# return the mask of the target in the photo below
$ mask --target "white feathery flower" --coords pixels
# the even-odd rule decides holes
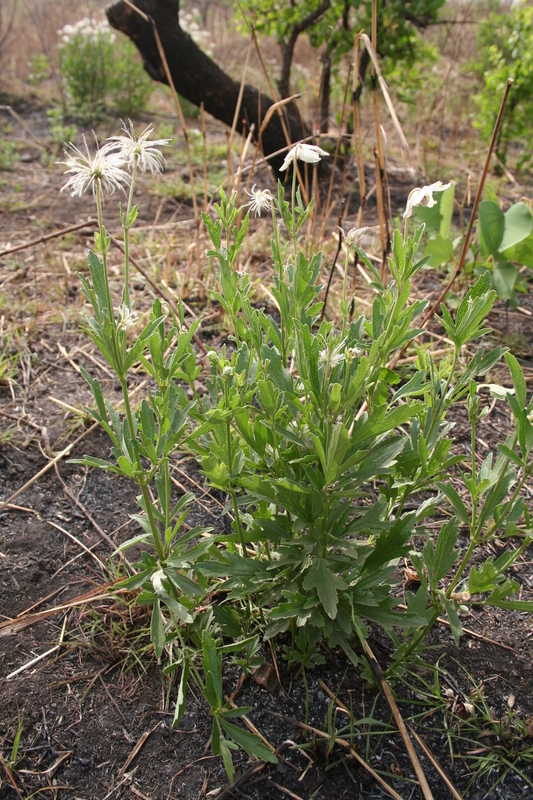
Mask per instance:
[[[343,361],[345,360],[345,351],[344,353],[346,339],[344,339],[331,350],[327,345],[320,353],[318,362],[320,366],[324,366],[327,372],[334,368]]]
[[[71,195],[81,197],[89,188],[96,196],[96,187],[98,183],[106,193],[111,194],[117,189],[121,189],[129,181],[129,175],[123,168],[122,164],[117,155],[107,144],[95,150],[93,155],[90,151],[86,140],[83,136],[84,152],[73,144],[69,143],[64,151],[67,157],[66,161],[57,163],[64,164],[67,168],[65,172],[72,175],[60,191],[71,190]]]
[[[110,148],[114,148],[116,153],[122,160],[125,166],[130,169],[136,164],[138,169],[143,172],[150,171],[154,175],[161,172],[166,162],[158,147],[169,146],[170,139],[149,140],[148,138],[154,130],[153,125],[149,125],[145,130],[136,137],[133,124],[130,119],[128,124],[122,121],[122,127],[125,135],[110,137],[108,141]]]
[[[247,195],[253,199],[245,205],[249,206],[249,211],[255,213],[256,217],[261,215],[262,210],[271,211],[273,196],[269,189],[260,190],[255,188],[255,183],[250,192],[246,191]]]
[[[442,192],[449,188],[451,184],[443,184],[440,180],[432,184],[419,188],[413,189],[409,195],[405,212],[403,216],[404,219],[412,216],[414,207],[420,205],[424,205],[430,208],[436,205],[436,201],[432,195],[437,192]]]
[[[368,227],[357,228],[353,227],[344,237],[344,240],[346,247],[352,247],[358,245],[362,237],[369,229]]]
[[[126,329],[135,325],[138,320],[138,313],[132,310],[132,305],[128,305],[122,302],[118,309],[118,320],[117,327],[120,329]]]
[[[280,166],[280,171],[286,170],[291,163],[297,159],[310,163],[315,163],[321,160],[321,157],[329,155],[329,154],[318,146],[301,143],[295,145],[287,154],[281,168]]]

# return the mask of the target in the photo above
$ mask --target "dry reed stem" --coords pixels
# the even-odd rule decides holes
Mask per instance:
[[[231,149],[241,107],[249,61],[253,44],[253,40],[251,37],[248,48],[243,69],[242,77],[233,120],[232,125],[228,139],[228,152],[227,156],[228,172],[228,193],[232,192],[234,178],[232,157],[231,154]]]
[[[326,228],[333,209],[333,205],[330,206],[331,197],[333,188],[335,169],[337,164],[338,156],[340,149],[340,144],[342,140],[342,133],[346,110],[347,102],[348,89],[350,82],[352,66],[350,63],[346,81],[340,122],[331,174],[329,183],[327,199],[324,205],[323,212],[319,229],[319,241],[324,238]],[[339,209],[341,208],[343,197],[339,198]]]
[[[277,94],[268,74],[259,46],[253,25],[251,25],[251,33],[259,60],[273,99],[276,100]],[[281,106],[274,102],[278,114],[284,135],[289,149],[295,144],[291,140],[283,114],[281,110]],[[296,160],[293,166],[296,170],[298,182],[301,188],[304,204],[308,205],[309,201],[309,197]],[[257,139],[260,141],[260,134]],[[270,154],[271,157],[275,154]]]
[[[439,763],[433,755],[429,748],[412,727],[409,725],[409,730],[436,770],[446,785],[455,800],[464,800],[443,770]]]
[[[459,260],[448,282],[440,293],[437,299],[427,312],[422,321],[422,327],[426,327],[427,323],[431,319],[453,285],[463,268],[471,237],[473,226],[481,199],[485,181],[488,173],[491,158],[497,139],[503,118],[505,108],[510,90],[514,80],[510,77],[507,81],[496,122],[494,128],[473,207]]]

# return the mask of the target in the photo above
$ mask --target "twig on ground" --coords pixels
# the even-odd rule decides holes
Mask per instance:
[[[365,641],[365,647],[372,671],[383,691],[390,707],[416,773],[420,786],[423,795],[426,800],[433,800],[433,796],[425,775],[402,717],[380,666],[367,641]]]
[[[428,747],[411,726],[409,726],[409,730],[416,740],[417,742],[433,765],[451,793],[455,800],[464,800],[445,773],[436,759],[433,755]]]
[[[180,776],[187,770],[191,768],[197,764],[206,760],[211,760],[219,757],[218,756],[210,755],[206,755],[194,760],[178,771],[173,777],[170,784],[169,791],[167,796],[167,800],[170,800],[172,792],[173,785],[175,780]]]
[[[350,752],[353,757],[379,784],[389,795],[397,800],[403,800],[399,794],[360,756],[352,745],[346,740],[335,736],[334,742]],[[331,742],[333,737],[321,730],[301,722],[293,718],[274,712],[269,712],[279,718],[315,735],[316,736],[327,740]]]
[[[54,465],[55,471],[58,479],[62,485],[65,493],[80,510],[91,524],[100,536],[112,549],[112,551],[116,551],[116,545],[94,519],[88,511],[69,489],[61,477],[56,463]],[[125,556],[123,556],[125,564],[131,572],[131,574],[135,574],[136,571]]]
[[[26,671],[50,655],[59,650],[62,645],[67,621],[67,616],[65,613],[62,629],[60,636],[59,643],[15,670],[5,677],[5,681],[9,680]]]
[[[99,224],[97,219],[89,219],[85,222],[76,224],[63,229],[57,230],[49,234],[33,239],[26,243],[4,249],[0,251],[0,257],[14,253],[38,244],[44,243],[50,240],[75,231],[88,227],[94,227]]]
[[[150,735],[158,728],[160,723],[158,722],[153,728],[143,733],[138,740],[119,773],[119,777],[122,777]],[[113,702],[123,719],[123,716],[115,702]],[[99,676],[102,681],[101,674],[100,676]]]
[[[132,781],[135,774],[138,768],[139,767],[135,767],[130,773],[125,774],[121,781],[112,789],[106,795],[102,800],[108,800],[125,784]]]
[[[50,470],[54,465],[71,452],[73,448],[89,434],[99,426],[99,422],[95,422],[56,456],[49,462],[19,489],[12,494],[7,500],[0,503],[0,512],[2,512],[12,501],[18,497],[34,484],[38,480]]]
[[[273,781],[270,781],[270,784],[275,787],[279,791],[289,797],[293,800],[304,800],[300,796],[294,793],[290,790],[280,785]]]
[[[119,582],[119,578],[101,586],[100,586],[63,604],[42,611],[35,614],[29,614],[21,618],[12,619],[8,619],[0,623],[0,637],[10,635],[58,613],[69,610],[74,607],[87,604],[90,601],[105,600],[114,599],[114,595],[127,593],[127,589],[114,589],[115,585]],[[105,593],[109,588],[114,594]]]
[[[107,567],[95,553],[94,553],[76,537],[72,534],[67,531],[61,526],[51,520],[47,520],[47,524],[48,524],[58,530],[79,546],[84,552],[92,557],[96,562],[106,573]]]

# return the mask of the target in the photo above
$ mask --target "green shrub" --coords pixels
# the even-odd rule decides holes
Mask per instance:
[[[484,87],[475,98],[479,109],[479,117],[475,124],[480,130],[484,138],[490,141],[508,78],[512,78],[514,82],[510,93],[497,144],[496,152],[502,162],[506,162],[508,147],[512,141],[522,146],[522,152],[519,157],[517,167],[522,169],[531,159],[533,100],[533,7],[520,6],[505,14],[493,14],[480,25],[478,40],[481,55],[475,69],[484,78]]]
[[[118,44],[107,22],[100,22],[85,17],[74,25],[67,25],[60,31],[59,60],[61,76],[72,113],[83,122],[89,122],[102,116],[106,108],[106,99],[110,99],[122,116],[138,116],[145,108],[151,92],[151,80],[145,73],[136,53],[135,47],[128,39]]]
[[[128,39],[122,39],[119,47],[114,52],[113,74],[110,80],[110,95],[114,105],[121,116],[138,116],[145,110],[152,91],[153,85],[152,81],[145,71],[134,44]]]

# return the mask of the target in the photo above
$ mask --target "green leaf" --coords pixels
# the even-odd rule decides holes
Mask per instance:
[[[331,619],[335,619],[337,614],[338,598],[337,594],[338,590],[346,589],[347,585],[341,577],[334,575],[324,559],[319,558],[309,569],[303,582],[303,588],[309,591],[315,587],[320,600],[326,612]]]
[[[510,300],[513,295],[516,282],[519,273],[517,268],[507,261],[501,261],[495,265],[492,275],[494,288],[501,300]]]
[[[451,505],[455,513],[465,524],[470,525],[470,516],[461,498],[451,483],[444,484],[440,482],[437,482],[437,487],[445,494]]]
[[[506,259],[517,263],[520,265],[525,265],[533,269],[533,235],[531,234],[517,245],[504,251],[503,254]]]
[[[432,570],[429,570],[429,566],[426,558],[426,562],[430,575],[431,589],[436,590],[438,582],[445,577],[459,556],[459,551],[454,549],[456,543],[459,535],[459,526],[457,517],[453,517],[449,522],[442,527],[438,537],[434,555]],[[426,556],[426,548],[429,544],[433,552],[432,544],[429,540],[424,548],[424,556]]]
[[[451,240],[444,238],[441,234],[437,234],[435,237],[428,239],[424,252],[424,257],[429,256],[428,264],[432,267],[439,267],[443,264],[449,263],[453,257],[453,244]]]
[[[413,513],[397,520],[389,531],[383,531],[378,538],[375,544],[374,549],[365,560],[363,565],[362,572],[366,573],[376,571],[390,562],[401,557],[407,553],[409,548],[406,544],[409,539],[415,523],[415,514]]]
[[[445,593],[442,589],[438,594],[447,616],[456,646],[459,647],[460,640],[463,630],[455,605],[454,601],[447,598]]]
[[[504,217],[504,229],[503,236],[498,251],[504,251],[516,246],[526,239],[531,234],[533,227],[533,219],[530,211],[526,204],[522,202],[518,202],[509,208]]]
[[[174,716],[172,726],[173,727],[177,726],[181,720],[185,711],[187,687],[189,674],[189,662],[185,661],[183,664],[179,688],[176,703]]]
[[[489,200],[485,200],[480,203],[478,211],[480,248],[483,255],[488,256],[493,254],[498,251],[504,234],[505,224],[505,217],[499,206],[495,203]]]
[[[212,709],[215,710],[222,707],[223,703],[222,676],[222,656],[217,654],[215,642],[205,629],[202,633],[202,641],[203,657],[202,662],[206,678],[206,695]]]
[[[105,278],[105,270],[102,263],[95,253],[91,250],[88,251],[88,262],[95,293],[100,303],[101,309],[108,309],[108,303],[107,290]]]
[[[527,387],[523,373],[519,363],[515,357],[510,352],[505,353],[505,358],[512,377],[513,383],[515,390],[515,396],[521,410],[526,407],[527,399]]]
[[[261,740],[258,736],[248,732],[231,723],[227,722],[222,715],[220,717],[220,723],[225,733],[251,757],[256,757],[270,763],[277,763],[277,758]]]
[[[157,659],[160,659],[165,645],[165,635],[164,626],[161,615],[161,611],[160,600],[157,598],[153,606],[150,629],[151,639],[153,643]]]

